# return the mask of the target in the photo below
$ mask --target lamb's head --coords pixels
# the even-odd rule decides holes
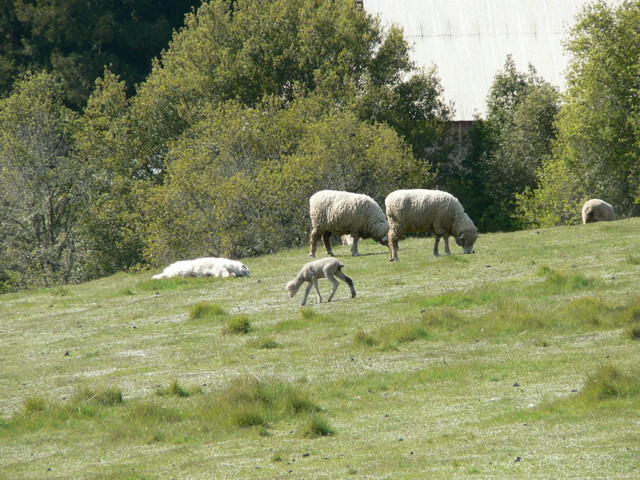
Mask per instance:
[[[388,246],[388,235],[385,235],[379,242],[381,245]]]
[[[292,280],[286,285],[286,288],[289,293],[290,297],[294,297],[298,291],[301,285],[301,282],[299,282],[297,277]]]
[[[239,270],[236,275],[239,276],[243,276],[250,277],[250,272],[248,268],[243,264],[241,264],[241,266]]]
[[[473,246],[479,236],[476,229],[471,229],[459,233],[455,236],[455,240],[457,244],[463,248],[465,254],[469,254],[474,253]]]

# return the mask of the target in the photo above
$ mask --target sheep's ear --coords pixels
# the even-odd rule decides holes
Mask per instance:
[[[463,233],[461,233],[458,238],[461,240],[465,238],[465,234]]]

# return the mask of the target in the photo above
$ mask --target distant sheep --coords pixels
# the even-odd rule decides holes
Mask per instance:
[[[162,279],[178,277],[205,277],[209,276],[222,277],[233,277],[250,276],[250,270],[241,262],[224,258],[210,257],[205,257],[196,259],[179,261],[172,264],[165,268],[162,273],[153,276],[152,279]]]
[[[350,289],[352,298],[356,297],[356,293],[352,279],[343,273],[342,269],[344,266],[339,260],[329,257],[306,263],[292,281],[289,282],[286,287],[291,297],[294,297],[303,283],[308,282],[301,305],[305,305],[312,286],[315,287],[319,304],[323,301],[318,285],[318,279],[327,278],[332,284],[332,289],[327,302],[331,301],[339,285],[339,283],[336,277],[346,282]]]
[[[328,256],[334,256],[329,238],[332,233],[343,235],[349,234],[352,238],[351,251],[353,256],[358,256],[358,242],[360,238],[372,238],[382,244],[387,246],[387,236],[389,228],[389,224],[385,215],[380,206],[370,197],[366,195],[334,190],[322,190],[311,196],[309,201],[310,205],[311,230],[310,239],[310,257],[315,258],[317,243],[322,237]]]
[[[464,211],[463,207],[456,197],[446,192],[435,190],[413,189],[415,190],[398,190],[391,193],[385,199],[386,211],[390,226],[388,237],[391,261],[398,261],[398,242],[405,232],[418,232],[433,231],[435,235],[434,255],[439,256],[438,246],[440,238],[444,237],[446,254],[451,255],[448,238],[451,234],[459,246],[463,247],[464,253],[473,253],[473,246],[478,237],[478,232],[473,222]]]
[[[584,204],[581,211],[583,224],[591,223],[601,221],[615,221],[615,214],[614,207],[605,201],[598,199],[591,199]]]

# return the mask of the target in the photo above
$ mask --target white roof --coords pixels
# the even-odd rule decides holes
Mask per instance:
[[[472,120],[475,113],[485,116],[487,98],[496,73],[503,70],[507,56],[511,54],[519,71],[526,72],[530,63],[540,76],[563,91],[565,87],[564,74],[569,60],[562,47],[576,16],[589,1],[585,0],[364,0],[363,5],[367,12],[380,18],[383,26],[400,25],[412,50],[411,55],[417,66],[428,69],[435,65],[444,89],[445,98],[454,102],[454,120]]]

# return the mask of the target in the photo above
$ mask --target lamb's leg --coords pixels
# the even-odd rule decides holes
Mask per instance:
[[[351,292],[352,297],[353,299],[356,295],[354,284],[351,278],[349,277],[340,270],[335,273],[335,276],[345,281],[349,287]]]
[[[312,282],[308,282],[308,284],[305,290],[303,298],[301,302],[301,306],[302,306],[306,305],[307,299],[309,294],[312,287]]]
[[[329,303],[332,299],[339,285],[338,281],[335,277],[333,273],[329,272],[325,272],[325,277],[330,281],[332,285],[332,289],[330,294],[328,298]],[[337,276],[340,272],[339,271],[335,273]]]
[[[222,278],[226,278],[234,275],[227,270],[229,269],[224,268],[222,269],[221,270],[220,275]]]
[[[357,235],[351,234],[353,241],[351,249],[352,256],[358,256],[360,255],[358,251],[358,242],[360,237]]]
[[[330,242],[331,232],[324,232],[322,236],[326,251],[329,256],[334,256]]]
[[[322,297],[319,288],[318,284],[318,280],[316,276],[315,275],[312,279],[313,286],[314,286],[316,291],[318,302],[318,303],[322,303]]]
[[[316,254],[317,243],[319,240],[321,236],[317,229],[312,229],[310,236],[310,251],[309,256],[313,258],[315,258]]]

